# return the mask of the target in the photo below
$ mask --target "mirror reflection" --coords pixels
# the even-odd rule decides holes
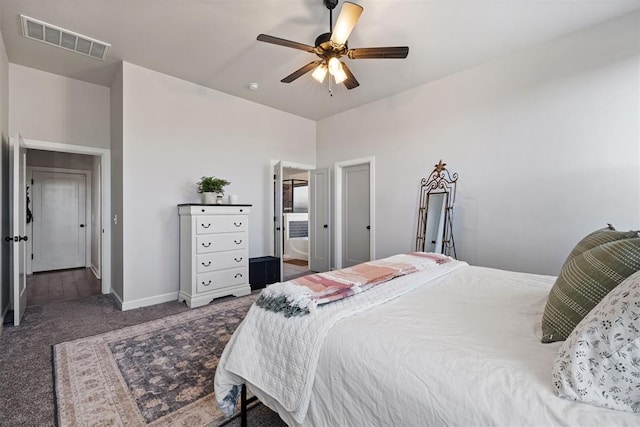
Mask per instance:
[[[444,229],[446,201],[446,193],[433,193],[428,195],[426,215],[425,234],[425,242],[424,251],[429,252],[442,253],[442,244]]]

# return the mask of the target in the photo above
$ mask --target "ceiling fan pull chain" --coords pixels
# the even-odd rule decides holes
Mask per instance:
[[[329,79],[328,78],[329,93],[330,97],[333,97],[332,86],[332,80],[331,75]]]

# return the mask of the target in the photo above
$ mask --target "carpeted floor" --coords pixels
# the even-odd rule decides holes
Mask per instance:
[[[56,424],[52,360],[52,345],[58,343],[103,333],[189,310],[183,303],[171,302],[124,312],[120,311],[111,296],[97,295],[73,301],[56,302],[40,306],[31,306],[27,308],[23,322],[19,327],[5,326],[0,339],[0,426],[52,426]],[[261,405],[249,412],[249,426],[283,426],[284,424],[275,413]],[[239,426],[239,420],[234,420],[229,426]]]

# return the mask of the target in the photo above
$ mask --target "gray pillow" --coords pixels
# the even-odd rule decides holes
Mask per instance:
[[[563,266],[559,275],[550,292],[543,316],[542,323],[543,343],[565,340],[571,333],[579,322],[613,289],[625,279],[640,269],[640,238],[628,238],[607,243],[588,250],[567,261]]]

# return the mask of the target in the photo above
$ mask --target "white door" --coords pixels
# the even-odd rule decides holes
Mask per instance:
[[[10,168],[11,225],[11,235],[7,237],[12,239],[10,255],[11,259],[11,301],[14,314],[14,327],[19,325],[27,305],[26,278],[26,162],[26,151],[22,137],[20,135],[10,138],[11,153]]]
[[[342,268],[347,267],[370,260],[370,167],[368,163],[342,168]]]
[[[283,215],[283,182],[282,178],[283,174],[283,167],[282,162],[279,161],[274,167],[274,256],[279,259],[279,266],[280,276],[279,280],[282,281],[283,277]]]
[[[309,188],[309,236],[310,240],[309,249],[309,270],[317,272],[322,272],[330,270],[330,173],[329,168],[324,168],[310,171]]]
[[[34,171],[32,187],[33,225],[33,240],[32,245],[33,255],[32,268],[33,272],[82,267],[86,266],[86,240],[87,236],[86,217],[86,177],[82,174],[56,172]]]

